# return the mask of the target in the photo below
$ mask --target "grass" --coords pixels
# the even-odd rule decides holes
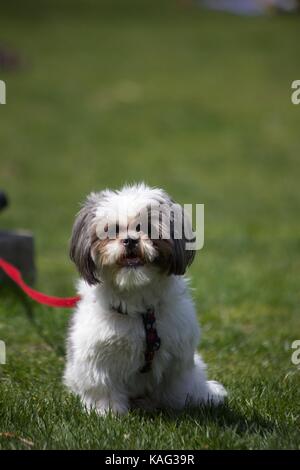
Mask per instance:
[[[11,197],[11,207],[1,215],[1,228],[28,228],[35,233],[38,276],[36,287],[49,294],[64,296],[73,294],[76,274],[67,254],[71,226],[78,204],[89,191],[141,180],[163,187],[182,203],[205,203],[205,244],[190,271],[195,299],[203,332],[200,350],[209,366],[209,376],[224,383],[230,394],[227,403],[221,408],[192,410],[177,414],[166,412],[147,414],[135,412],[123,418],[85,416],[76,398],[67,394],[60,383],[64,362],[64,340],[70,312],[41,307],[27,300],[11,284],[0,284],[0,338],[7,343],[7,364],[0,367],[0,449],[100,448],[105,449],[255,449],[300,448],[299,427],[300,371],[291,362],[291,342],[300,338],[299,297],[300,242],[299,199],[299,135],[300,107],[291,105],[291,81],[299,79],[300,45],[298,39],[299,17],[242,18],[205,12],[195,7],[182,7],[174,2],[104,1],[32,1],[1,5],[0,42],[8,44],[22,55],[24,66],[18,72],[0,72],[7,85],[7,106],[0,106],[1,184]]]

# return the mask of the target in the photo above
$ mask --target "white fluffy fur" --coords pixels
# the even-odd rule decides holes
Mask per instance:
[[[111,255],[110,263],[105,267],[98,265],[100,283],[93,286],[81,279],[78,290],[81,298],[72,317],[67,346],[67,362],[63,381],[73,392],[79,396],[87,409],[94,409],[100,414],[106,414],[109,410],[118,414],[125,414],[133,405],[145,408],[168,407],[181,410],[186,405],[196,406],[201,403],[210,402],[217,404],[223,401],[226,392],[221,384],[206,379],[205,366],[196,350],[199,342],[200,331],[196,318],[194,305],[190,295],[187,283],[183,276],[165,274],[150,263],[136,268],[124,267],[116,270],[114,265],[117,248],[113,240],[107,247],[107,253]],[[158,195],[164,200],[167,196],[163,191],[149,188],[143,185],[126,188],[118,192],[106,192],[105,204],[117,204],[129,206],[133,213]],[[145,333],[141,315],[150,304],[155,310],[157,331],[161,339],[161,347],[155,354],[151,370],[145,373],[139,372],[144,365]],[[150,262],[155,257],[155,250],[150,240],[145,242]],[[125,314],[120,314],[114,309],[120,306]],[[99,211],[104,201],[99,200]]]

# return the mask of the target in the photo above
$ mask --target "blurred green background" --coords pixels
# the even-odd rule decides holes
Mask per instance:
[[[14,1],[0,7],[0,46],[11,48],[20,58],[19,67],[9,71],[0,69],[0,79],[5,80],[7,88],[7,104],[0,107],[0,182],[12,201],[10,207],[0,215],[1,229],[22,228],[31,230],[35,234],[38,275],[36,286],[50,295],[73,295],[76,272],[68,258],[68,243],[74,216],[87,193],[107,187],[118,187],[127,182],[142,181],[164,188],[180,203],[205,203],[205,244],[190,271],[203,334],[200,350],[209,364],[209,375],[223,382],[230,391],[229,403],[220,411],[205,411],[172,419],[164,414],[150,418],[136,414],[122,421],[88,419],[61,387],[65,328],[69,313],[39,307],[27,302],[12,288],[0,287],[0,338],[7,342],[8,363],[0,369],[1,426],[0,443],[3,447],[27,447],[19,438],[26,435],[34,447],[195,448],[299,448],[299,423],[300,373],[291,362],[291,342],[300,338],[299,297],[300,239],[299,199],[300,107],[291,104],[291,82],[300,78],[299,16],[275,16],[248,18],[207,12],[188,2],[164,1],[30,0],[26,2]],[[122,438],[125,425],[129,436],[127,441]],[[42,428],[32,425],[42,419]]]

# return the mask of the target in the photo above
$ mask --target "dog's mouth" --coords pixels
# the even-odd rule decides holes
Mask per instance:
[[[118,264],[123,267],[134,268],[136,268],[144,265],[144,261],[138,256],[133,254],[128,254],[120,259]]]

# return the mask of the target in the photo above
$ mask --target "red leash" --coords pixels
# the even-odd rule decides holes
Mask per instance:
[[[69,308],[73,307],[77,304],[80,299],[80,296],[66,298],[62,298],[51,296],[46,295],[35,290],[29,287],[24,281],[19,270],[11,264],[0,257],[0,268],[5,272],[7,276],[15,282],[28,296],[37,302],[48,306],[57,307],[64,307]]]

